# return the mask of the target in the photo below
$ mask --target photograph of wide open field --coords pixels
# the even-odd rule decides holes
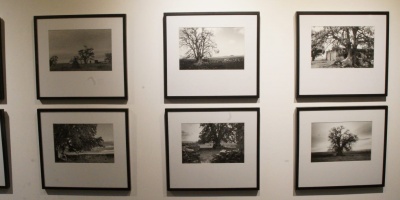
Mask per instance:
[[[179,30],[179,45],[180,49],[179,66],[180,70],[244,70],[244,62],[245,44],[244,37],[245,31],[244,27],[181,27]]]
[[[50,71],[112,71],[112,46],[111,29],[73,29],[69,30],[48,30],[49,40],[49,61]]]
[[[313,26],[311,30],[311,68],[374,68],[374,40],[375,30],[373,26]]]
[[[54,132],[54,140],[55,162],[70,163],[114,163],[114,147],[113,124],[53,124]]]
[[[244,163],[244,123],[181,123],[182,141],[182,163]]]
[[[326,162],[349,161],[360,161],[371,160],[372,134],[372,121],[349,121],[347,122],[324,122],[312,123],[311,132],[311,162]]]

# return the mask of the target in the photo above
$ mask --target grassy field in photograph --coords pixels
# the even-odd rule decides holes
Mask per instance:
[[[59,63],[54,66],[50,66],[50,71],[111,71],[112,69],[112,64],[110,63],[95,63],[83,64],[79,64],[79,67],[73,67],[73,65],[69,63]]]
[[[204,59],[202,63],[201,64],[197,63],[195,59],[180,59],[179,62],[180,66],[180,70],[240,70],[244,69],[244,56],[228,56],[224,57],[219,57]]]
[[[311,68],[337,68],[340,66],[335,65],[331,65],[335,62],[334,61],[320,60],[314,60],[316,61],[312,61],[311,64]]]
[[[71,155],[67,155],[68,162],[73,163],[114,163],[114,154],[74,154],[76,155],[69,154]]]
[[[371,150],[364,150],[362,151],[356,151],[344,152],[344,156],[335,156],[335,153],[331,152],[316,152],[311,154],[311,162],[328,162],[347,161],[356,161],[371,160]]]

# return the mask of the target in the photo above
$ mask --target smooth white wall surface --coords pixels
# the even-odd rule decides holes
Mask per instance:
[[[374,200],[378,199],[391,200],[400,200],[400,122],[400,39],[400,0],[338,0],[334,1],[316,0],[111,0],[0,0],[0,18],[4,19],[5,35],[5,51],[7,99],[0,104],[0,108],[5,109],[8,116],[8,128],[10,132],[12,187],[8,190],[0,190],[0,199],[54,200],[59,199],[105,199],[109,200],[118,199],[158,200],[167,199],[234,199],[307,200],[311,199]],[[256,101],[240,100],[188,100],[170,101],[164,100],[163,87],[163,28],[162,20],[164,12],[205,12],[208,11],[259,11],[261,19],[260,36],[260,98]],[[295,34],[295,11],[390,11],[389,60],[389,85],[387,98],[347,98],[311,99],[307,101],[297,102],[295,96]],[[36,99],[34,47],[33,16],[38,15],[106,14],[109,13],[127,13],[127,42],[129,98],[128,102],[81,101],[41,102]],[[260,190],[256,192],[166,192],[166,186],[164,118],[164,108],[196,108],[199,107],[261,107],[260,155]],[[294,186],[295,156],[295,108],[307,106],[359,106],[363,105],[389,105],[386,171],[386,186],[382,189],[330,190],[295,193]],[[48,191],[41,189],[39,151],[36,108],[129,108],[131,168],[132,191],[128,192],[84,191]]]

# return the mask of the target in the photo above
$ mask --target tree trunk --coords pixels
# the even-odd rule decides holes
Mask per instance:
[[[220,142],[221,141],[214,141],[213,148],[214,149],[218,149],[222,148],[222,146]]]
[[[338,147],[336,156],[344,156],[343,152],[343,148],[339,148]]]

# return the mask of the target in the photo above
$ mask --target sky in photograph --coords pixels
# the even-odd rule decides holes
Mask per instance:
[[[199,133],[201,132],[202,128],[200,127],[200,123],[182,123],[181,125],[182,141],[185,142],[197,142],[199,139]]]
[[[49,30],[49,58],[53,56],[58,56],[58,63],[68,63],[74,56],[78,56],[78,51],[84,48],[84,44],[89,48],[94,48],[94,60],[104,61],[105,53],[111,53],[112,44],[111,39],[111,29],[75,29],[73,30]]]
[[[352,122],[328,122],[312,123],[311,134],[311,152],[327,152],[330,146],[329,137],[328,139],[329,134],[329,130],[334,127],[337,127],[342,125],[346,128],[341,133],[348,129],[352,133],[358,136],[359,140],[352,145],[352,150],[360,150],[371,149],[372,143],[372,121],[356,121]]]
[[[112,141],[112,142],[114,141],[113,132],[113,124],[97,124],[97,131],[96,138],[101,137],[103,138],[104,142],[108,142]]]
[[[230,55],[237,56],[244,56],[245,48],[245,43],[244,39],[245,29],[244,27],[227,27],[215,28],[207,27],[206,30],[211,30],[214,34],[213,41],[217,44],[217,48],[219,51],[219,53],[214,53],[212,57],[232,56]],[[181,48],[180,49],[180,58],[185,57],[185,53],[186,53],[188,49],[183,47]]]

